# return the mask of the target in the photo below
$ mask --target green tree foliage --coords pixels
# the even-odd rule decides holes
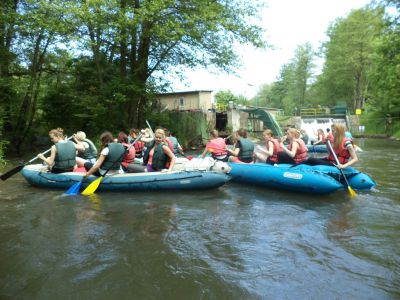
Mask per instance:
[[[18,150],[27,137],[44,124],[48,126],[63,126],[73,130],[87,128],[92,131],[116,128],[122,129],[141,124],[152,103],[150,95],[168,83],[164,75],[179,71],[181,67],[214,66],[222,70],[231,71],[237,66],[238,59],[233,49],[237,43],[244,43],[263,48],[260,28],[254,24],[259,7],[257,3],[238,0],[194,1],[146,0],[2,0],[0,5],[0,92],[4,118],[4,137],[11,140]]]
[[[250,105],[248,104],[250,103],[248,100],[245,96],[241,95],[235,95],[229,90],[225,91],[218,91],[214,96],[215,101],[217,105],[226,106],[228,105],[231,100],[234,104]]]
[[[284,109],[287,114],[294,113],[297,108],[299,108],[307,103],[307,92],[313,73],[314,64],[313,62],[315,54],[310,44],[308,43],[300,46],[296,49],[295,54],[290,63],[283,65],[276,82],[270,85],[264,85],[259,91],[252,101],[252,104],[258,102],[260,106],[278,108]]]
[[[400,117],[400,92],[399,88],[400,78],[400,28],[399,24],[400,2],[396,1],[391,1],[397,10],[397,16],[388,16],[386,29],[381,36],[377,49],[377,55],[373,65],[374,67],[370,73],[371,82],[368,97],[368,105],[375,110],[378,110],[385,114],[391,113]]]
[[[328,33],[329,40],[325,44],[325,57],[326,59],[322,74],[318,79],[318,85],[320,89],[319,95],[325,104],[334,104],[341,101],[347,103],[350,108],[355,109],[364,107],[364,100],[368,92],[370,82],[368,75],[371,70],[376,54],[377,43],[383,28],[383,15],[384,11],[382,7],[367,7],[361,9],[352,11],[348,17],[339,19],[329,28]]]

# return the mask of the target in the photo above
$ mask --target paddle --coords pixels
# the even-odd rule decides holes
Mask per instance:
[[[17,166],[1,175],[0,178],[0,179],[4,181],[8,179],[10,177],[14,175],[20,171],[27,165],[38,159],[39,154],[27,162],[21,165]],[[40,154],[44,155],[51,151],[51,148],[42,153]],[[72,137],[72,136],[68,138],[69,141]]]
[[[24,167],[37,159],[39,155],[37,155],[29,161],[21,165],[17,166],[10,170],[6,172],[0,176],[1,180],[5,181],[6,180],[10,177],[14,175],[23,169]],[[51,151],[51,148],[42,153],[40,153],[44,155]]]
[[[88,185],[84,191],[80,194],[87,196],[91,195],[96,191],[100,184],[102,179],[103,179],[110,170],[112,168],[108,168],[105,173],[101,176]],[[130,145],[126,150],[126,152],[121,155],[119,159],[112,164],[112,167],[126,155],[126,154],[135,143],[141,138],[142,134],[139,134],[139,135]],[[80,183],[82,184],[86,177],[84,177]]]
[[[344,173],[343,169],[339,168],[336,166],[340,171],[347,185],[348,190],[351,197],[353,197],[357,195],[356,193],[351,187],[345,174]],[[328,143],[329,148],[335,159],[337,165],[339,165],[339,162],[336,153],[335,153],[329,140],[327,140],[327,145]]]

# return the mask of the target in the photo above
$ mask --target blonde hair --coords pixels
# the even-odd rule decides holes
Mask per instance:
[[[299,138],[300,136],[300,131],[298,129],[294,128],[289,128],[287,131],[293,136],[296,138]]]
[[[219,135],[217,130],[214,129],[210,131],[210,135],[214,138],[218,138]]]
[[[334,126],[334,130],[335,130],[334,134],[334,138],[333,147],[337,149],[339,149],[340,146],[342,142],[345,137],[346,127],[345,125],[339,123],[335,123]]]
[[[268,135],[272,137],[273,135],[273,134],[272,130],[268,129],[267,129],[263,131],[263,135]]]
[[[61,128],[55,128],[57,129],[53,129],[49,131],[49,136],[54,137],[61,139],[64,139],[64,130]]]
[[[157,129],[155,132],[155,136],[157,134],[161,135],[164,140],[165,136],[165,131],[162,129]]]
[[[82,131],[78,131],[75,135],[76,139],[82,142],[83,141],[86,139],[86,134]]]

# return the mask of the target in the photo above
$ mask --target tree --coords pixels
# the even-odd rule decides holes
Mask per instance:
[[[248,99],[245,96],[241,95],[235,95],[229,90],[227,91],[219,91],[215,94],[214,99],[215,97],[215,102],[219,105],[223,106],[227,106],[231,100],[234,104],[237,104],[248,105],[249,103]]]
[[[58,119],[52,113],[69,112],[72,116],[62,124],[69,126],[89,126],[95,130],[104,130],[104,119],[110,128],[125,128],[141,124],[151,105],[152,93],[168,83],[164,75],[182,67],[213,66],[225,71],[233,71],[238,60],[233,48],[236,43],[246,43],[258,47],[264,47],[260,28],[252,23],[257,16],[258,5],[240,0],[190,1],[152,0],[23,0],[3,0],[0,4],[0,89],[5,139],[12,139],[18,150],[40,123],[56,124]]]
[[[150,99],[147,95],[153,88],[163,82],[163,75],[180,66],[192,67],[213,65],[223,70],[229,70],[236,65],[237,57],[233,50],[233,46],[237,42],[251,44],[257,47],[263,47],[259,27],[251,24],[246,20],[253,19],[256,15],[256,6],[247,2],[238,0],[232,1],[227,0],[207,1],[200,0],[190,1],[152,0],[116,1],[98,0],[87,2],[77,1],[78,9],[73,10],[78,30],[79,36],[83,38],[84,46],[92,52],[92,56],[95,63],[98,80],[97,87],[100,95],[104,94],[104,89],[107,83],[104,79],[104,64],[115,63],[119,65],[119,85],[114,87],[125,96],[126,115],[127,126],[134,126],[141,122],[141,119]],[[101,101],[105,100],[100,96]]]
[[[377,40],[382,32],[383,24],[383,15],[384,11],[382,7],[368,7],[352,11],[348,17],[339,19],[329,28],[328,33],[329,41],[324,45],[326,62],[323,69],[323,73],[318,79],[323,83],[319,85],[322,87],[321,95],[326,103],[334,103],[339,101],[346,102],[351,109],[363,108],[365,98],[368,93],[369,83],[368,73],[370,72],[376,53]]]
[[[400,2],[396,1],[389,1],[397,10],[397,16],[387,16],[385,29],[381,37],[377,49],[377,54],[374,61],[373,67],[370,73],[370,87],[368,95],[368,102],[371,107],[385,114],[390,113],[400,117],[400,92],[398,87],[400,83],[400,29],[399,22]]]

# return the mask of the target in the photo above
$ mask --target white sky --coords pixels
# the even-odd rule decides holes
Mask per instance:
[[[266,0],[267,6],[262,12],[262,27],[265,31],[265,38],[268,44],[273,45],[274,49],[256,50],[249,47],[241,46],[238,50],[242,60],[242,66],[237,72],[237,76],[225,74],[214,75],[203,69],[185,71],[187,81],[174,80],[173,91],[202,90],[212,90],[216,92],[220,90],[230,90],[237,95],[242,94],[249,98],[254,97],[262,84],[274,82],[279,74],[281,67],[293,58],[295,49],[300,45],[310,42],[315,50],[327,39],[326,34],[329,24],[339,17],[345,17],[353,9],[361,8],[370,2],[369,0]]]

